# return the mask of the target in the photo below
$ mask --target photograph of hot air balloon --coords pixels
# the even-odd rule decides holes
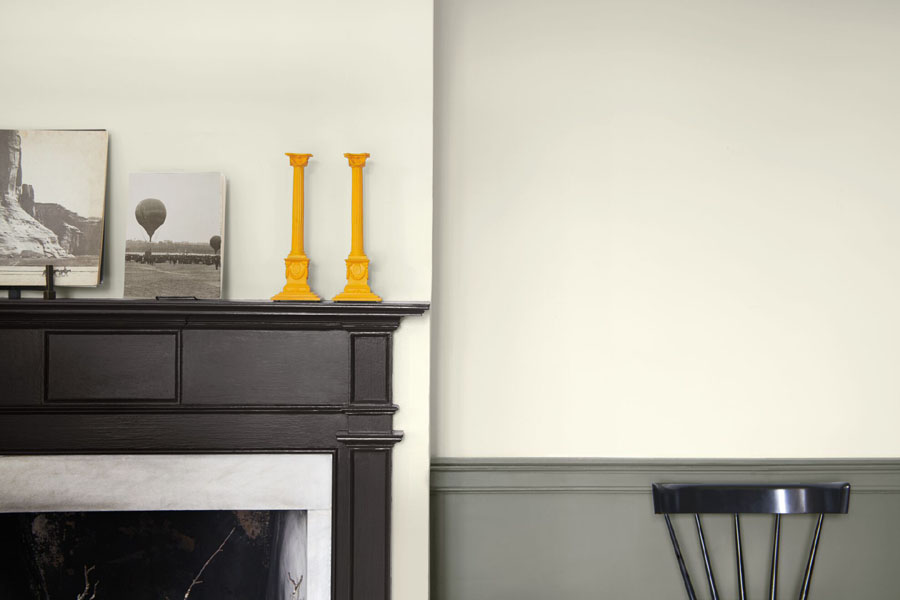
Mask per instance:
[[[216,299],[221,297],[226,183],[223,173],[136,173],[131,175],[129,183],[130,209],[127,222],[124,296],[129,298],[192,297],[200,299]]]
[[[55,266],[55,283],[60,286],[97,286],[100,281],[103,240],[108,148],[108,132],[103,130],[0,130],[0,285],[21,286],[43,285],[44,281],[44,266]]]

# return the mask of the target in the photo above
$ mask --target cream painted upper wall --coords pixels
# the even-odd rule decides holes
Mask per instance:
[[[122,295],[125,223],[128,218],[127,173],[135,171],[174,170],[221,170],[228,178],[225,284],[226,298],[268,298],[284,285],[283,259],[290,249],[291,171],[285,152],[313,152],[306,174],[306,250],[311,259],[311,285],[326,299],[340,292],[345,281],[344,262],[350,247],[350,170],[343,152],[371,152],[365,171],[366,237],[373,289],[387,300],[429,299],[430,287],[432,6],[428,0],[335,1],[270,0],[254,3],[233,0],[165,1],[142,3],[95,0],[75,3],[61,1],[5,4],[2,16],[11,25],[0,39],[3,78],[1,128],[106,128],[110,133],[107,270],[101,294]]]
[[[313,152],[306,176],[306,251],[311,259],[311,287],[327,299],[340,292],[345,281],[344,259],[350,250],[350,171],[343,152],[368,152],[372,155],[365,170],[366,252],[372,261],[370,284],[386,301],[429,300],[431,285],[433,7],[430,0],[263,0],[256,2],[217,0],[133,2],[92,0],[77,1],[4,2],[0,13],[5,27],[0,39],[0,128],[106,128],[110,134],[110,148],[105,281],[101,288],[67,293],[83,297],[122,297],[125,231],[128,217],[128,173],[138,171],[168,170],[221,171],[229,178],[224,270],[226,298],[269,298],[284,285],[284,257],[289,253],[292,173],[285,152]],[[428,596],[429,324],[427,317],[405,320],[394,340],[394,400],[401,408],[395,423],[407,436],[394,452],[393,590],[395,600],[419,600]]]
[[[433,406],[433,455],[447,456],[788,457],[897,456],[900,450],[900,176],[900,4],[890,1],[634,1],[439,0],[436,4],[435,291]]]

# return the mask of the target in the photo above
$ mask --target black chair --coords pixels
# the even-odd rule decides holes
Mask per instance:
[[[808,599],[813,569],[825,514],[847,513],[849,507],[850,483],[823,483],[819,484],[782,484],[766,485],[744,484],[723,485],[715,484],[653,484],[652,489],[655,514],[663,514],[689,600],[696,600],[696,595],[680,549],[677,537],[671,523],[670,514],[693,514],[712,600],[718,600],[719,596],[704,536],[700,515],[704,513],[733,514],[738,590],[738,600],[746,600],[746,594],[741,537],[740,513],[774,514],[774,525],[768,600],[776,600],[781,515],[800,514],[819,514],[799,595],[800,600]]]

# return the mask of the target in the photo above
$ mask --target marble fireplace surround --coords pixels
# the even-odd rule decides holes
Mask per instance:
[[[295,560],[303,563],[293,571],[303,576],[301,597],[308,600],[329,600],[331,596],[332,489],[332,458],[324,454],[221,454],[217,455],[112,455],[12,456],[0,457],[0,513],[120,511],[265,510],[302,510],[305,539],[298,539]]]
[[[308,304],[237,301],[0,300],[0,496],[0,510],[108,509],[129,505],[133,488],[142,488],[138,502],[144,511],[153,506],[185,506],[187,496],[195,496],[205,509],[214,508],[213,496],[221,494],[231,509],[253,505],[263,509],[302,508],[314,513],[309,530],[331,534],[308,536],[310,559],[309,600],[386,600],[390,599],[391,453],[403,434],[393,429],[392,374],[392,336],[404,317],[420,315],[430,307],[425,303]],[[314,577],[314,570],[330,572],[330,578]]]

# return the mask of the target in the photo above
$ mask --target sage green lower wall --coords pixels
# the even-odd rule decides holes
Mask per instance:
[[[652,514],[651,482],[803,482],[850,481],[852,488],[849,514],[825,518],[810,598],[817,600],[900,599],[900,460],[729,460],[435,459],[432,465],[432,555],[431,576],[432,600],[563,600],[587,599],[682,600],[686,597],[662,517]],[[815,523],[811,516],[783,518],[779,598],[796,598]],[[749,598],[766,598],[771,540],[771,516],[742,517]],[[705,516],[704,529],[713,557],[713,565],[722,599],[735,597],[733,534],[729,516]],[[678,515],[673,519],[699,598],[709,598],[692,518]]]

